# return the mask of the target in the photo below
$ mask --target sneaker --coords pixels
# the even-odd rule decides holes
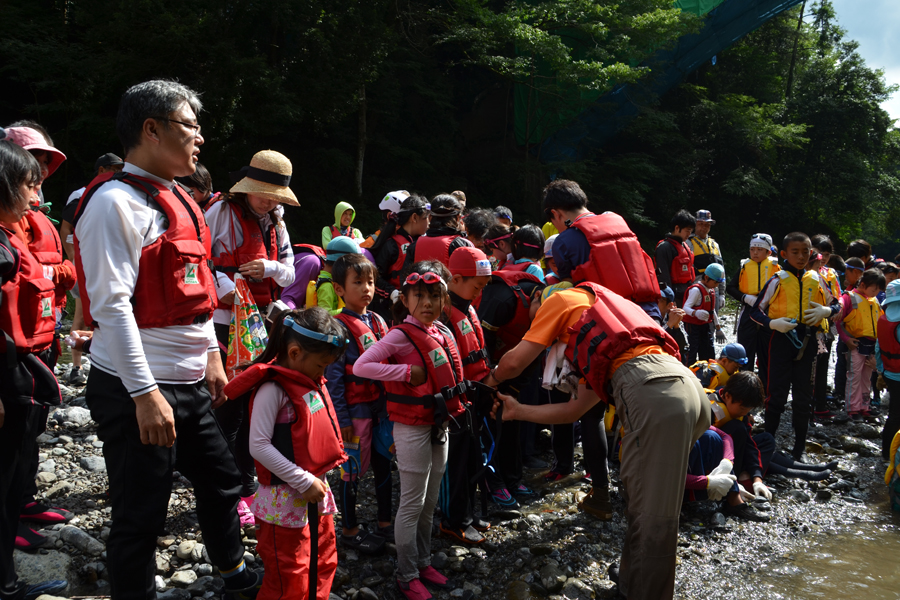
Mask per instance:
[[[259,571],[249,573],[256,578],[254,583],[244,588],[231,590],[227,588],[227,583],[223,595],[224,600],[255,600],[263,582],[263,573]]]
[[[521,483],[512,490],[513,495],[518,499],[530,499],[535,497],[538,495],[535,491]]]
[[[43,595],[58,596],[66,591],[69,583],[65,580],[51,580],[40,583],[26,586],[25,593],[23,600],[34,600]]]
[[[451,526],[447,524],[441,523],[440,528],[440,532],[444,535],[448,536],[462,543],[469,544],[479,544],[485,541],[485,537],[471,525],[465,528]],[[425,579],[424,574],[420,569],[420,578]]]
[[[429,565],[429,566],[419,570],[419,577],[422,582],[429,585],[443,589],[448,589],[453,587],[453,585],[449,583],[448,578],[442,574],[433,567]]]
[[[857,412],[853,412],[855,413],[850,413],[851,420],[855,422],[862,422],[864,419],[863,415]]]
[[[499,506],[506,508],[518,508],[518,502],[514,499],[506,488],[501,488],[491,492],[490,495],[493,502]]]
[[[17,549],[28,552],[35,551],[44,546],[48,540],[45,536],[32,529],[20,522],[18,525],[16,535],[14,547]]]
[[[242,499],[237,506],[237,512],[239,516],[241,526],[254,525],[255,523],[255,517],[251,511],[247,503]]]
[[[608,488],[592,488],[577,505],[579,509],[590,514],[603,521],[607,521],[611,520],[613,516],[613,512],[610,500]]]
[[[551,470],[543,476],[544,483],[555,483],[567,477],[569,475],[565,475],[554,470]]]
[[[397,586],[402,597],[411,600],[430,600],[434,597],[428,591],[420,579],[416,578],[408,582],[402,582],[397,579]]]
[[[394,543],[394,524],[391,524],[384,527],[377,526],[376,530],[374,534],[382,537],[388,542]]]
[[[481,532],[485,532],[491,528],[491,524],[490,522],[477,517],[473,519],[472,525],[477,531]]]
[[[828,410],[822,411],[814,411],[814,420],[822,422],[828,422],[832,421],[835,415],[832,411]]]
[[[734,506],[730,506],[725,503],[720,511],[727,516],[731,516],[748,521],[761,522],[770,522],[770,516],[759,514],[749,505],[745,503],[738,504]]]
[[[56,507],[51,507],[35,502],[31,502],[22,509],[19,518],[23,521],[30,521],[49,524],[64,523],[69,521],[74,517],[73,513],[64,509]]]
[[[614,583],[618,584],[619,580],[619,565],[614,563],[609,565],[607,572],[608,578]]]
[[[69,385],[85,385],[87,380],[85,376],[81,367],[73,367],[69,374],[67,381]]]
[[[383,550],[386,540],[384,537],[376,535],[367,531],[365,527],[360,526],[356,535],[341,535],[340,538],[343,545],[360,551],[367,554],[378,554]]]
[[[592,484],[592,477],[590,473],[586,471],[582,477],[582,481],[583,481],[587,483]]]

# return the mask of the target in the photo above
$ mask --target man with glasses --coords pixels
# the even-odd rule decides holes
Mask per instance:
[[[172,81],[150,81],[131,87],[122,97],[115,126],[127,154],[122,172],[99,177],[85,190],[74,216],[76,261],[86,321],[96,326],[91,346],[93,362],[85,396],[101,438],[109,476],[113,523],[107,545],[111,592],[117,600],[154,598],[156,537],[164,531],[174,469],[181,472],[193,482],[198,517],[209,556],[225,580],[225,591],[235,597],[254,598],[263,577],[245,568],[237,508],[241,480],[233,456],[210,408],[224,403],[225,376],[210,316],[215,306],[214,277],[208,265],[211,239],[202,213],[173,179],[193,174],[203,139],[196,119],[202,105],[194,91]]]

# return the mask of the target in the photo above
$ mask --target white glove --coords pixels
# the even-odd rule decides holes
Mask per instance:
[[[810,308],[803,312],[803,322],[807,325],[814,326],[823,320],[831,316],[831,309],[814,302],[810,302]]]
[[[398,301],[400,293],[399,289],[394,289],[396,290],[393,290],[390,296],[390,297],[392,304],[394,304]]]
[[[797,327],[797,323],[792,322],[790,319],[783,317],[782,318],[772,319],[769,324],[770,329],[783,333],[787,333]]]
[[[719,475],[724,475],[731,474],[733,470],[733,463],[727,459],[723,458],[720,462],[718,466],[716,467],[710,472],[710,476]]]
[[[754,306],[757,300],[757,296],[755,295],[745,294],[743,298],[744,303],[751,307]]]
[[[752,486],[754,493],[757,497],[765,497],[768,501],[772,499],[773,495],[770,489],[761,481],[755,481]]]
[[[755,495],[749,492],[740,484],[738,484],[739,493],[742,499],[746,502],[755,499]]]
[[[693,316],[698,319],[702,321],[708,321],[710,316],[709,312],[701,309],[702,310],[695,310]]]
[[[721,475],[709,475],[708,478],[708,487],[707,487],[709,499],[716,501],[721,500],[730,490],[736,480],[736,476],[732,475]]]

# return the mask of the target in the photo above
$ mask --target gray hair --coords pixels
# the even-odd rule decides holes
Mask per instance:
[[[186,101],[198,117],[202,107],[198,94],[186,86],[177,82],[168,80],[152,80],[132,86],[123,95],[119,106],[116,123],[117,133],[126,153],[140,143],[142,127],[146,119],[167,117],[169,113],[179,109]],[[167,121],[164,126],[169,127]]]

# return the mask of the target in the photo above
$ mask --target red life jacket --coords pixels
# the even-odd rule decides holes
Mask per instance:
[[[349,237],[353,240],[353,229],[352,224],[348,228],[348,233],[346,234],[342,233],[340,229],[334,225],[330,225],[332,240],[342,236]]]
[[[518,300],[514,316],[508,323],[498,328],[496,335],[500,343],[498,347],[491,350],[493,363],[497,363],[504,354],[517,345],[531,326],[530,309],[530,297],[521,289],[521,284],[524,280],[536,283],[543,288],[544,284],[535,276],[529,273],[507,269],[492,272],[492,284],[500,284],[507,285],[513,292]],[[481,295],[472,304],[477,308],[480,303]]]
[[[559,283],[562,281],[555,275],[549,275],[545,274],[545,284],[549,286],[550,285],[554,285]]]
[[[388,330],[386,323],[378,314],[371,312],[367,313],[372,316],[373,328],[369,328],[362,320],[352,315],[341,312],[335,318],[341,321],[346,326],[350,333],[350,337],[360,355],[373,344],[382,339]],[[344,388],[344,394],[345,402],[350,405],[376,401],[382,393],[382,385],[377,381],[361,378],[353,374],[353,365],[348,362],[345,367]]]
[[[525,272],[532,263],[528,262],[516,263],[513,261],[508,261],[503,265],[502,270],[516,272]]]
[[[32,235],[32,241],[28,244],[28,248],[33,257],[42,265],[56,267],[68,262],[64,255],[61,240],[56,227],[44,213],[34,210],[28,210],[25,217],[29,223]],[[57,307],[64,307],[66,300],[66,286],[61,283],[55,291],[55,302]],[[70,290],[73,283],[69,278],[68,285]]]
[[[877,322],[877,339],[884,370],[894,373],[900,373],[900,343],[896,338],[897,328],[900,323],[889,321],[885,315],[882,315]]]
[[[465,397],[465,384],[461,360],[451,331],[437,320],[433,324],[440,330],[447,344],[442,345],[419,326],[405,322],[393,327],[404,333],[419,354],[427,374],[425,383],[415,387],[403,381],[384,381],[387,397],[387,409],[391,420],[409,425],[442,425],[450,417],[459,416],[465,410],[462,403]]]
[[[232,399],[253,391],[249,406],[251,419],[258,388],[267,381],[274,381],[282,388],[290,401],[295,413],[295,420],[290,423],[276,423],[272,437],[272,445],[290,461],[320,478],[337,466],[348,460],[342,442],[337,419],[332,403],[322,380],[317,382],[296,371],[272,364],[254,364],[234,378],[225,388],[226,395]],[[276,485],[284,482],[265,468],[261,463],[255,461],[259,483],[266,485]]]
[[[712,319],[712,314],[715,308],[715,289],[710,289],[701,283],[697,283],[687,288],[683,297],[683,302],[682,307],[686,303],[691,289],[697,288],[701,295],[701,303],[693,307],[693,311],[704,310],[711,314],[707,321],[702,321],[698,318],[691,315],[685,314],[682,320],[686,323],[697,325],[701,325],[708,324]]]
[[[591,214],[577,219],[570,225],[584,234],[591,248],[589,261],[575,267],[572,276],[576,282],[587,281],[602,285],[623,297],[638,302],[656,302],[660,294],[658,282],[652,260],[642,248],[637,238],[620,215],[613,213],[607,213],[599,215]]]
[[[131,300],[135,320],[138,328],[154,328],[206,322],[217,305],[217,296],[210,258],[211,248],[210,234],[202,210],[176,186],[175,192],[152,180],[124,172],[99,174],[87,187],[79,202],[73,224],[74,228],[95,192],[110,180],[120,181],[133,187],[153,200],[167,217],[168,229],[156,241],[142,249],[139,261],[139,273]],[[90,314],[90,301],[82,267],[79,237],[74,238],[76,267],[86,323],[97,326]]]
[[[401,280],[408,247],[411,243],[411,239],[398,232],[393,235],[391,239],[397,244],[398,250],[398,258],[390,268],[385,278],[393,287],[399,289],[402,282]]]
[[[234,219],[230,219],[231,227],[231,241],[233,249],[230,253],[226,252],[211,259],[214,265],[232,280],[240,265],[259,259],[266,259],[276,261],[278,257],[277,238],[274,225],[270,224],[268,231],[263,232],[260,223],[255,219],[244,217],[241,210],[233,205],[229,205],[239,223],[242,231],[243,241],[240,246],[236,247],[236,236],[234,224]],[[260,310],[264,310],[273,300],[277,299],[279,288],[272,278],[265,278],[261,280],[247,278],[247,282],[254,300]]]
[[[666,353],[680,359],[678,344],[636,304],[597,284],[586,282],[575,286],[594,292],[595,302],[569,330],[570,336],[565,356],[577,371],[585,378],[595,392],[605,401],[609,398],[606,391],[610,363],[624,352],[639,345],[654,344],[661,346]]]
[[[670,243],[675,247],[678,253],[670,266],[670,274],[673,284],[680,284],[691,283],[695,278],[695,272],[693,264],[694,258],[692,250],[683,242],[676,244],[671,238],[667,238],[660,241],[657,245],[658,249],[663,243]]]
[[[16,250],[19,256],[19,263],[17,273],[0,287],[0,329],[11,339],[17,353],[23,354],[38,353],[49,347],[53,341],[56,322],[54,283],[44,277],[42,265],[31,254],[24,242],[11,231],[4,229],[12,249]],[[7,354],[8,340],[6,345],[0,345],[0,352]]]
[[[418,238],[416,242],[414,258],[415,263],[426,260],[436,260],[442,263],[449,268],[450,245],[459,235],[436,236],[434,237],[423,235]]]
[[[485,346],[483,331],[475,309],[471,304],[468,308],[468,316],[454,306],[450,307],[450,318],[454,334],[459,350],[465,378],[472,381],[481,381],[490,371],[487,361],[489,354]]]

